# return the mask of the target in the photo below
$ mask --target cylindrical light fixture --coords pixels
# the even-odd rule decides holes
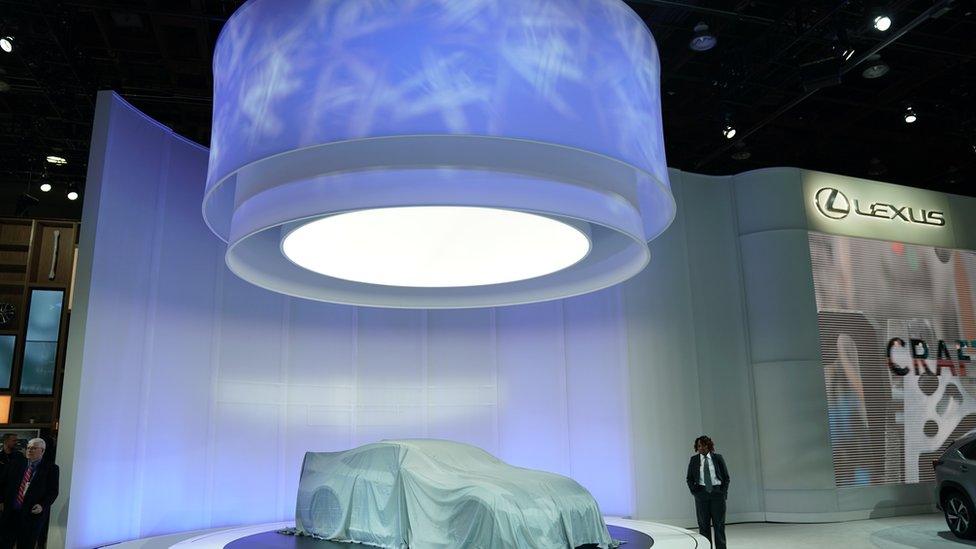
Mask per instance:
[[[909,106],[903,111],[903,116],[904,122],[908,124],[912,124],[916,122],[918,117],[916,112],[913,107]]]
[[[489,3],[458,3],[427,0],[373,4],[355,0],[249,0],[227,21],[219,38],[214,57],[214,112],[210,165],[202,213],[209,227],[228,244],[225,260],[230,269],[245,280],[277,292],[324,301],[373,306],[424,308],[478,307],[533,302],[581,294],[619,283],[640,271],[650,258],[647,242],[667,228],[675,213],[665,162],[659,99],[659,64],[656,46],[643,21],[621,0],[496,1]]]

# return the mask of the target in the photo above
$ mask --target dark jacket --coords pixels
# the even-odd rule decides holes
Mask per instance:
[[[15,467],[20,463],[26,461],[25,456],[19,451],[15,449],[11,454],[5,454],[0,448],[0,480],[1,482],[8,464],[13,463]]]
[[[689,489],[693,495],[699,492],[704,492],[704,487],[699,484],[699,473],[702,457],[700,454],[696,454],[691,457],[689,464],[686,478]],[[721,481],[721,485],[716,487],[720,492],[727,496],[730,482],[730,476],[724,458],[719,454],[713,452],[711,455],[717,479]]]
[[[42,460],[38,464],[26,493],[22,509],[30,510],[36,503],[42,506],[43,512],[47,512],[59,494],[59,467],[48,460]],[[0,486],[0,492],[5,511],[13,509],[17,494],[28,463],[26,460],[7,467]]]

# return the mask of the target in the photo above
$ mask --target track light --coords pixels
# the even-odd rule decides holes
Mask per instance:
[[[735,146],[735,150],[730,155],[732,159],[740,161],[746,160],[751,158],[751,153],[747,147],[744,141],[739,141]]]
[[[14,46],[14,41],[13,37],[9,36],[0,37],[0,50],[6,53],[12,53]]]
[[[707,51],[713,48],[717,43],[717,38],[710,32],[707,24],[703,22],[699,22],[694,28],[694,35],[689,44],[690,49],[700,52]]]
[[[67,161],[64,157],[52,155],[46,156],[46,162],[57,165],[66,165]]]
[[[874,54],[867,59],[866,66],[862,72],[862,77],[868,79],[875,79],[883,76],[891,69],[882,59],[880,55]]]
[[[723,135],[726,139],[733,139],[737,133],[735,127],[731,123],[727,123],[722,131]]]
[[[74,201],[78,199],[79,195],[76,191],[72,190],[67,193],[67,199],[71,201]]]
[[[869,176],[876,177],[881,176],[887,172],[887,169],[883,162],[880,158],[876,157],[872,157],[869,161],[867,172]]]
[[[910,124],[916,122],[917,118],[917,114],[912,107],[909,106],[905,111],[903,115],[905,123]]]
[[[53,186],[49,183],[46,182],[41,184],[39,188],[43,192],[47,192],[51,191],[52,187]]]
[[[891,27],[892,21],[890,17],[886,15],[882,14],[875,17],[873,21],[873,25],[876,30],[883,32],[887,31]]]

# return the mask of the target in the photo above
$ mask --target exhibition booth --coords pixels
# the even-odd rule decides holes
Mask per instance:
[[[293,517],[301,462],[306,451],[337,451],[388,438],[438,438],[471,443],[514,465],[565,474],[589,489],[606,515],[685,526],[694,524],[694,507],[682,477],[695,435],[710,433],[733,472],[728,521],[837,521],[930,511],[933,505],[931,459],[953,436],[974,426],[974,392],[966,370],[976,329],[973,298],[976,234],[973,199],[796,169],[769,169],[722,177],[669,172],[678,212],[671,227],[650,245],[651,261],[641,273],[622,284],[579,296],[524,305],[459,309],[399,309],[338,305],[282,295],[244,282],[224,265],[224,245],[210,233],[200,214],[208,152],[139,112],[109,91],[99,97],[72,315],[58,459],[66,490],[53,511],[52,533],[71,547],[87,547],[163,534],[283,520]]]
[[[50,544],[84,548],[164,536],[157,546],[235,547],[242,538],[274,534],[317,505],[302,480],[350,465],[336,453],[367,445],[402,450],[466,443],[427,461],[459,475],[477,468],[504,485],[504,464],[533,470],[539,486],[566,488],[549,500],[576,500],[603,537],[649,536],[655,547],[696,547],[695,508],[685,477],[696,436],[709,434],[731,470],[726,521],[828,522],[925,512],[934,508],[931,461],[955,436],[976,427],[976,389],[967,369],[976,353],[976,238],[975,199],[791,168],[771,168],[729,176],[704,176],[666,168],[661,124],[658,50],[643,21],[622,2],[500,3],[494,8],[421,1],[367,10],[362,2],[250,1],[225,23],[214,58],[214,122],[210,149],[188,141],[107,90],[98,94],[71,310],[57,455],[64,488],[52,511]],[[473,539],[445,533],[449,520],[430,520],[419,538],[410,498],[376,490],[401,508],[369,507],[393,539]],[[548,509],[511,532],[543,527],[553,539],[577,540],[566,514]],[[378,460],[394,478],[408,461],[398,453]],[[541,500],[529,493],[513,517]],[[315,516],[316,527],[336,517]]]

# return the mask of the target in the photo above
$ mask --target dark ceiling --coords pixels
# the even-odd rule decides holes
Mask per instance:
[[[976,196],[976,14],[975,0],[892,0],[883,4],[894,24],[883,34],[869,24],[880,3],[859,1],[637,0],[628,2],[651,28],[661,52],[664,129],[669,165],[683,170],[723,175],[769,166],[795,166]],[[70,202],[64,196],[70,186],[83,191],[96,90],[112,88],[140,109],[189,138],[205,144],[209,141],[212,85],[210,63],[215,41],[224,21],[243,2],[236,0],[120,0],[98,1],[0,0],[0,35],[14,37],[13,53],[0,52],[0,216],[22,214],[80,219],[82,201]],[[688,47],[696,23],[705,21],[719,41],[711,51],[695,52]],[[877,47],[890,70],[881,78],[864,79],[862,57]],[[909,105],[919,114],[916,124],[906,124],[902,116]],[[49,154],[65,157],[68,165],[54,166],[44,160]],[[721,134],[727,120],[738,129],[731,141]],[[43,180],[55,185],[50,193],[39,192]],[[851,47],[855,52],[848,62],[841,57]]]

